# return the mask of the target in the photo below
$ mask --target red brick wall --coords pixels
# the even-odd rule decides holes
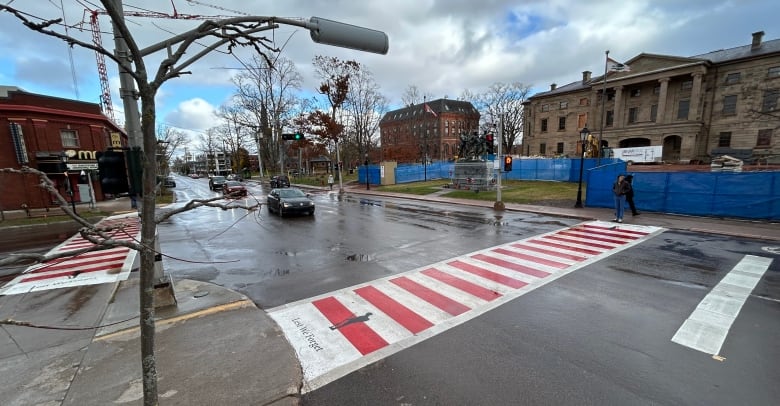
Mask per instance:
[[[43,162],[58,162],[60,153],[68,152],[71,156],[68,164],[96,164],[93,153],[106,150],[110,145],[109,132],[122,131],[100,113],[100,105],[27,93],[10,91],[7,98],[0,98],[0,168],[22,168],[17,160],[11,134],[10,123],[17,123],[21,128],[27,151],[28,167],[42,169]],[[33,209],[51,206],[53,200],[49,193],[38,187],[39,180],[33,175],[0,174],[0,207],[4,210],[19,210],[24,203]],[[78,133],[79,146],[63,146],[60,130],[74,130]],[[62,187],[65,183],[65,176],[56,166],[52,164],[49,177]],[[77,185],[80,170],[69,170],[69,178],[74,190],[74,199],[78,202],[80,198]],[[93,179],[96,200],[103,200],[103,195],[98,181]],[[127,145],[126,135],[122,133],[123,145]],[[63,187],[60,192],[68,198]],[[89,196],[84,196],[83,201],[89,201]]]

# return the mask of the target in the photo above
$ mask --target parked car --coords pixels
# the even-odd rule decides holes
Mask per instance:
[[[210,189],[214,191],[218,191],[222,190],[222,187],[226,181],[226,178],[223,176],[212,176],[209,181],[209,185]]]
[[[243,180],[240,174],[229,174],[226,179],[229,181],[241,181]]]
[[[200,175],[196,173],[193,173],[189,174],[189,177],[193,179],[199,179],[200,177]]]
[[[313,215],[315,211],[315,203],[310,199],[308,194],[297,188],[277,188],[271,190],[267,197],[267,203],[269,212],[274,212],[278,213],[280,217],[290,214],[300,214]]]
[[[174,176],[169,176],[165,178],[163,182],[163,186],[167,188],[172,188],[176,187],[176,183],[174,178],[172,177]]]
[[[290,187],[290,182],[288,176],[284,175],[276,175],[271,178],[270,183],[270,187],[273,188],[279,188]]]
[[[247,196],[247,190],[245,186],[239,182],[232,180],[228,180],[223,184],[222,191],[223,195],[229,195],[232,197]]]

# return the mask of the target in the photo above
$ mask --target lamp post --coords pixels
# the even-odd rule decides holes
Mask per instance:
[[[365,167],[366,185],[366,190],[370,190],[369,176],[368,169],[369,161],[368,157],[368,153],[365,154],[365,159],[364,163]]]
[[[65,178],[66,191],[70,199],[71,204],[74,214],[77,214],[75,205],[74,196],[74,192],[70,180],[69,180],[67,164],[69,158],[65,152],[60,153],[60,159],[63,164],[64,170],[63,174]]]
[[[581,150],[579,178],[579,182],[577,194],[577,199],[575,204],[575,208],[583,208],[582,199],[582,181],[584,165],[585,151],[585,142],[590,132],[586,126],[580,131],[581,145]]]

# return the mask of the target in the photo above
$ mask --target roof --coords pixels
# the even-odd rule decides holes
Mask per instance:
[[[436,115],[449,112],[453,112],[465,114],[480,114],[470,101],[452,100],[443,98],[422,103],[404,107],[403,108],[387,112],[380,122],[385,122],[399,120],[406,120],[410,117],[418,116],[423,118],[425,113],[424,104],[427,104]]]
[[[752,44],[744,45],[727,49],[723,49],[689,57],[641,53],[635,57],[630,59],[627,64],[644,56],[666,57],[672,59],[677,59],[682,64],[701,63],[704,61],[708,61],[714,64],[718,64],[767,55],[772,54],[780,53],[780,39],[761,42],[760,46],[753,50]],[[587,83],[580,80],[558,87],[555,89],[537,93],[530,97],[529,100],[537,97],[548,96],[581,90],[590,88],[594,84],[601,83],[603,79],[603,75],[591,78]]]

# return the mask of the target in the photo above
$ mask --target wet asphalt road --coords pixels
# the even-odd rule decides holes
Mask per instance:
[[[377,404],[452,405],[559,404],[774,405],[780,396],[780,370],[776,365],[780,351],[780,257],[763,249],[767,244],[712,235],[667,231],[645,242],[583,268],[489,312],[304,395],[303,405]],[[263,209],[256,217],[242,218],[237,211],[200,210],[180,215],[159,228],[164,251],[180,259],[164,258],[165,270],[174,276],[216,283],[246,294],[261,307],[268,308],[408,270],[465,253],[569,226],[577,222],[526,213],[506,213],[501,217],[491,210],[453,207],[398,200],[339,199],[335,193],[313,194],[318,209],[314,217],[279,218]],[[673,342],[671,338],[703,298],[747,254],[775,259],[742,308],[717,359]],[[177,190],[180,199],[212,195],[205,180],[182,179]],[[249,190],[264,198],[261,186]]]

